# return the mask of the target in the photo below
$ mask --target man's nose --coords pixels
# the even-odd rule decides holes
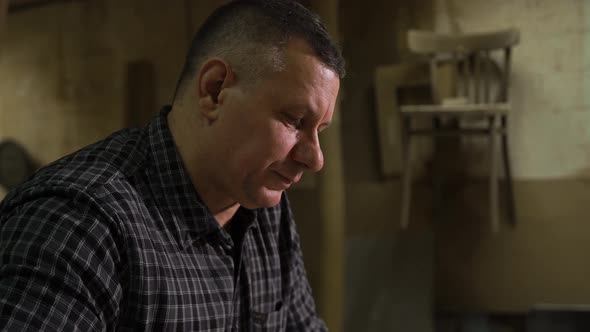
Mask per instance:
[[[301,140],[295,147],[293,154],[293,159],[298,162],[302,164],[309,170],[316,172],[322,169],[324,163],[324,159],[319,140],[317,134],[312,137],[309,137]]]

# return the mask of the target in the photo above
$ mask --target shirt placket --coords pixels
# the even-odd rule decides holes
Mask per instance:
[[[248,305],[242,302],[242,294],[250,294],[248,275],[245,266],[245,260],[248,254],[248,243],[247,239],[251,229],[256,228],[256,215],[254,215],[253,219],[249,221],[241,242],[240,254],[238,258],[238,263],[234,262],[237,266],[237,273],[235,273],[232,311],[233,321],[231,331],[243,331],[247,329],[248,324],[244,325],[241,315],[243,309],[242,305]],[[224,241],[231,244],[231,246],[227,248],[232,249],[235,244],[228,232],[222,231],[224,235]]]
[[[240,272],[236,273],[232,271],[234,277],[232,299],[229,310],[228,311],[231,318],[230,323],[227,327],[226,331],[239,331],[240,327],[239,325],[240,317],[241,302],[240,297]],[[219,235],[220,242],[225,254],[233,258],[234,242],[230,235],[224,230],[220,228]],[[233,261],[234,266],[231,268],[237,268],[239,272],[241,269],[241,253],[238,262]]]

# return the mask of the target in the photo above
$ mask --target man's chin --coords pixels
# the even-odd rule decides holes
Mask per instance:
[[[239,204],[242,206],[249,209],[264,208],[268,208],[276,206],[280,201],[282,196],[283,190],[269,190],[267,189],[247,201]]]

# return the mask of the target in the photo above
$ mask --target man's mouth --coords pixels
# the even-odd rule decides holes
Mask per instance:
[[[287,175],[277,172],[276,173],[286,184],[291,185],[298,182],[300,180],[301,176],[301,174],[298,174],[293,176]]]

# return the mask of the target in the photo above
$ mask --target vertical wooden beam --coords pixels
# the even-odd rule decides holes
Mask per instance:
[[[325,159],[326,160],[323,171],[318,174],[318,185],[320,204],[320,219],[322,231],[320,258],[321,271],[319,288],[316,292],[319,312],[331,331],[343,331],[344,295],[344,279],[345,193],[342,158],[340,109],[337,101],[335,108],[331,128],[325,131],[321,141]],[[339,27],[338,23],[339,11],[339,0],[312,0],[311,5],[312,9],[320,15],[334,40],[339,40]]]
[[[146,60],[136,60],[127,64],[127,104],[124,122],[125,127],[140,127],[145,126],[158,110],[156,105],[155,98],[156,91],[155,84],[155,72],[154,65],[150,62]]]

